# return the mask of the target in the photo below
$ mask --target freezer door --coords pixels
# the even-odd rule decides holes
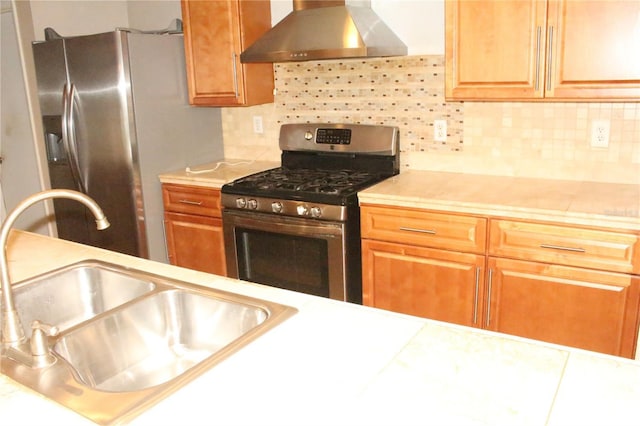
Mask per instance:
[[[44,137],[50,182],[51,187],[55,189],[78,189],[68,159],[67,150],[62,136],[63,96],[63,91],[68,82],[63,39],[57,39],[44,42],[37,42],[32,45],[38,88],[39,101],[43,119]],[[86,208],[77,202],[65,199],[53,199],[58,237],[65,239],[86,244],[90,243],[89,234],[89,225]]]
[[[97,231],[94,227],[89,230],[90,244],[128,254],[147,257],[146,248],[139,234],[135,205],[140,196],[136,192],[138,176],[134,118],[128,65],[126,51],[126,40],[120,31],[65,39],[65,46],[69,79],[69,130],[70,162],[77,165],[79,187],[99,203],[111,223],[111,227],[103,231]]]

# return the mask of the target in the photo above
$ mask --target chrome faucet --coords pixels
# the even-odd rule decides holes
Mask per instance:
[[[45,330],[52,334],[57,332],[57,328],[44,326],[38,323],[31,326],[37,331],[38,338],[28,346],[24,330],[15,307],[12,288],[9,276],[6,248],[10,231],[17,217],[30,206],[40,201],[56,198],[66,198],[78,201],[85,205],[95,216],[97,229],[102,230],[108,228],[110,225],[102,210],[94,200],[86,195],[77,191],[61,189],[53,189],[44,191],[31,195],[19,203],[9,214],[0,228],[0,281],[2,289],[2,308],[1,312],[2,330],[2,347],[26,360],[43,356],[41,330]],[[39,361],[34,364],[41,364]]]

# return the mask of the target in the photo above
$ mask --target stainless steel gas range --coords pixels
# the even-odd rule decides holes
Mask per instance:
[[[357,192],[399,173],[399,131],[397,127],[387,126],[340,124],[286,124],[281,126],[279,144],[282,151],[281,166],[238,179],[222,187],[223,224],[228,274],[235,278],[354,303],[362,303],[360,232],[360,217]]]

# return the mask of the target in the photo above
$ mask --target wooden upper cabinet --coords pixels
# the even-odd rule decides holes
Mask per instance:
[[[446,97],[456,99],[501,99],[542,97],[541,79],[542,79],[540,63],[543,59],[546,31],[545,32],[547,2],[533,1],[500,1],[488,0],[484,1],[446,1],[446,34]]]
[[[446,98],[456,100],[635,100],[640,99],[640,18],[640,1],[558,0],[480,1],[446,0]]]
[[[189,97],[190,104],[200,106],[246,106],[273,102],[274,77],[272,63],[244,64],[240,62],[240,53],[271,28],[270,1],[232,0],[181,0],[184,29],[184,37]]]
[[[551,2],[548,18],[548,35],[554,39],[549,44],[552,48],[551,55],[552,59],[550,84],[547,88],[546,96],[555,98],[618,99],[640,100],[640,1],[591,1],[564,0]]]

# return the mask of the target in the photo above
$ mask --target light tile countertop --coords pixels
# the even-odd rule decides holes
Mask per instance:
[[[132,425],[205,424],[242,425],[416,425],[420,424],[457,425],[636,425],[640,416],[640,362],[473,329],[287,291],[198,272],[38,235],[13,231],[8,246],[10,272],[14,281],[19,281],[54,268],[86,259],[98,259],[186,281],[282,303],[299,309],[298,313],[133,420]],[[21,425],[39,424],[77,426],[92,424],[86,419],[39,396],[4,376],[0,376],[0,420],[2,424]]]
[[[208,163],[192,167],[189,171],[182,169],[161,174],[159,178],[162,183],[168,183],[199,186],[214,188],[219,188],[224,184],[244,176],[279,166],[280,162],[243,160],[237,159],[224,159],[217,162]]]
[[[640,174],[636,183],[623,184],[527,178],[410,170],[388,179],[359,193],[359,203],[390,205],[511,218],[543,220],[575,224],[640,230]]]
[[[597,226],[640,231],[640,174],[637,183],[623,184],[528,178],[430,171],[408,170],[358,193],[360,204],[373,204],[409,207],[508,218],[542,220],[578,225]],[[217,188],[237,178],[260,171],[279,166],[278,162],[227,159],[193,167],[194,174],[181,170],[161,174],[159,178],[161,182]]]

